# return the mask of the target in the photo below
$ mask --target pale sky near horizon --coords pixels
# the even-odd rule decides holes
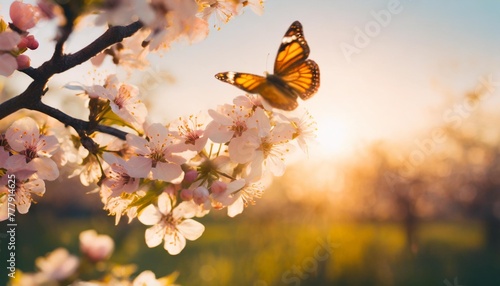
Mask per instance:
[[[273,63],[282,36],[293,21],[298,20],[303,24],[305,37],[311,49],[310,57],[319,64],[321,72],[321,86],[318,93],[308,101],[300,102],[318,121],[320,148],[314,151],[320,156],[325,152],[332,154],[344,153],[351,148],[372,140],[412,136],[413,132],[434,123],[439,124],[432,112],[439,114],[463,101],[463,95],[474,88],[482,77],[490,75],[500,83],[500,16],[500,1],[430,1],[392,0],[354,1],[314,0],[310,1],[288,0],[267,0],[263,17],[255,15],[249,10],[232,20],[218,31],[212,30],[205,41],[192,45],[177,43],[160,58],[154,60],[151,70],[166,70],[176,82],[163,84],[155,90],[152,114],[155,119],[164,121],[230,102],[233,97],[244,93],[236,88],[215,79],[213,74],[224,71],[235,71],[262,74],[273,69]],[[367,41],[348,60],[341,46],[350,45],[356,47],[355,41],[359,31],[372,29]],[[500,92],[496,91],[487,104],[499,103]],[[383,24],[376,21],[377,15],[391,15]],[[453,106],[442,106],[446,100],[451,101]],[[69,45],[78,46],[78,42],[70,41]],[[5,6],[1,11],[5,16]]]

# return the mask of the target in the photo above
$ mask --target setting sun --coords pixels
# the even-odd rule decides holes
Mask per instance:
[[[353,151],[355,143],[352,132],[354,130],[348,126],[343,122],[339,120],[336,120],[332,117],[320,117],[316,119],[318,124],[317,139],[319,150],[311,152],[312,156],[334,155],[339,155],[348,153]]]

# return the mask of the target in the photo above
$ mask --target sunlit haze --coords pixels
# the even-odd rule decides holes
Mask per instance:
[[[264,16],[260,17],[248,11],[223,26],[219,31],[213,30],[206,40],[193,45],[183,42],[174,44],[162,57],[152,57],[148,74],[160,79],[161,83],[145,94],[145,101],[151,103],[151,115],[154,120],[168,121],[177,117],[216,106],[242,94],[241,90],[214,79],[214,73],[225,71],[236,71],[260,74],[272,71],[273,63],[281,38],[292,21],[300,19],[311,50],[310,58],[319,63],[321,74],[321,86],[318,93],[307,101],[300,101],[300,108],[307,108],[318,122],[318,148],[315,152],[338,154],[349,152],[372,140],[407,138],[437,119],[449,108],[463,100],[463,92],[473,90],[482,77],[498,76],[500,37],[494,36],[500,26],[500,19],[496,13],[500,7],[498,1],[485,1],[480,5],[464,1],[455,3],[451,6],[441,2],[428,1],[307,1],[290,0],[286,1],[266,1]],[[48,58],[50,49],[42,49],[31,52],[40,54],[37,64]],[[76,50],[82,43],[69,40],[69,50]],[[90,40],[102,30],[97,27],[94,35],[86,30]],[[77,69],[72,73],[81,77],[82,72]],[[497,97],[490,97],[490,101],[498,101]],[[47,35],[45,39],[49,40],[53,35]]]
[[[247,8],[218,29],[211,27],[208,37],[199,43],[175,42],[165,52],[148,54],[149,66],[140,71],[113,64],[109,56],[99,68],[87,62],[49,79],[47,92],[25,105],[27,96],[17,103],[28,108],[40,107],[39,101],[90,123],[72,124],[53,110],[46,113],[79,131],[80,141],[47,122],[40,137],[29,110],[22,110],[0,121],[0,161],[0,219],[9,219],[0,233],[0,260],[8,262],[15,258],[17,275],[10,285],[189,285],[245,285],[262,286],[285,285],[365,285],[382,286],[405,285],[500,285],[500,112],[500,1],[372,0],[264,0],[264,14],[260,17]],[[297,110],[276,112],[227,106],[245,92],[214,77],[217,73],[233,71],[262,75],[273,72],[275,58],[284,34],[294,21],[300,21],[310,50],[309,58],[319,64],[320,84],[318,92],[305,101],[299,99]],[[252,4],[248,1],[216,0],[182,0],[72,1],[56,0],[60,3],[104,3],[111,9],[132,3],[152,6],[158,16],[183,21],[167,20],[166,34],[178,29],[199,11],[211,11],[229,3]],[[58,64],[67,57],[57,57],[42,69],[16,72],[9,78],[0,78],[0,102],[23,92],[34,79],[31,91],[41,91],[47,71],[60,71]],[[95,125],[114,124],[125,108],[125,121],[142,125],[147,114],[143,102],[149,111],[145,139],[129,134],[126,141],[101,142]],[[64,45],[64,53],[78,52],[108,29],[104,26],[95,26],[95,14],[81,19]],[[39,49],[27,51],[35,68],[51,58],[54,51],[55,22],[40,22],[31,32],[40,43]],[[116,98],[95,87],[91,88],[103,98],[89,117],[88,97],[63,86],[70,82],[102,86],[107,75],[116,74],[120,85],[104,85]],[[106,244],[113,255],[102,255],[102,239],[88,239],[101,253],[99,261],[84,251],[90,245],[82,244],[81,232],[92,230],[115,239]],[[201,116],[169,125],[173,120],[201,113],[211,120],[210,127],[203,126]],[[171,5],[192,6],[191,14],[172,9]],[[8,1],[0,1],[0,15],[8,16]],[[304,143],[313,128],[317,129],[315,142]],[[309,113],[317,123],[298,124]],[[149,282],[127,282],[142,276],[146,272]],[[131,96],[138,93],[129,84],[140,87],[140,101]],[[211,119],[205,111],[220,107]],[[66,258],[52,254],[67,249]],[[272,86],[275,82],[268,81],[257,88]],[[0,282],[8,278],[3,267]],[[23,117],[12,126],[9,119]],[[240,116],[226,121],[225,114]],[[238,84],[238,75],[227,76]],[[12,216],[14,198],[18,211]],[[53,181],[39,176],[48,173]],[[292,39],[290,49],[297,47]]]

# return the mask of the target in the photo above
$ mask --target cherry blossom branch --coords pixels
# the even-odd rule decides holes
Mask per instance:
[[[120,42],[125,38],[129,37],[136,33],[143,25],[141,22],[137,21],[127,26],[117,26],[111,27],[104,33],[90,44],[74,54],[69,54],[61,56],[56,56],[56,52],[51,59],[42,64],[39,68],[29,68],[21,71],[28,75],[35,80],[44,80],[48,81],[49,78],[55,74],[64,72],[76,66],[85,62],[113,44]]]
[[[60,110],[47,105],[40,101],[35,105],[33,106],[32,110],[35,110],[41,112],[50,116],[65,124],[66,126],[70,126],[74,128],[80,136],[85,136],[89,135],[95,131],[97,131],[111,135],[123,140],[125,140],[128,133],[109,126],[102,125],[98,125],[94,128],[91,128],[91,124],[87,121],[86,121],[72,117],[61,111]]]

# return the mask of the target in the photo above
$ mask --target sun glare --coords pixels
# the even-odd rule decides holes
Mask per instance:
[[[345,123],[337,119],[330,117],[324,117],[322,118],[317,118],[318,126],[317,137],[318,147],[318,151],[313,152],[315,156],[332,155],[346,154],[352,151],[353,145],[353,139],[348,127]]]

